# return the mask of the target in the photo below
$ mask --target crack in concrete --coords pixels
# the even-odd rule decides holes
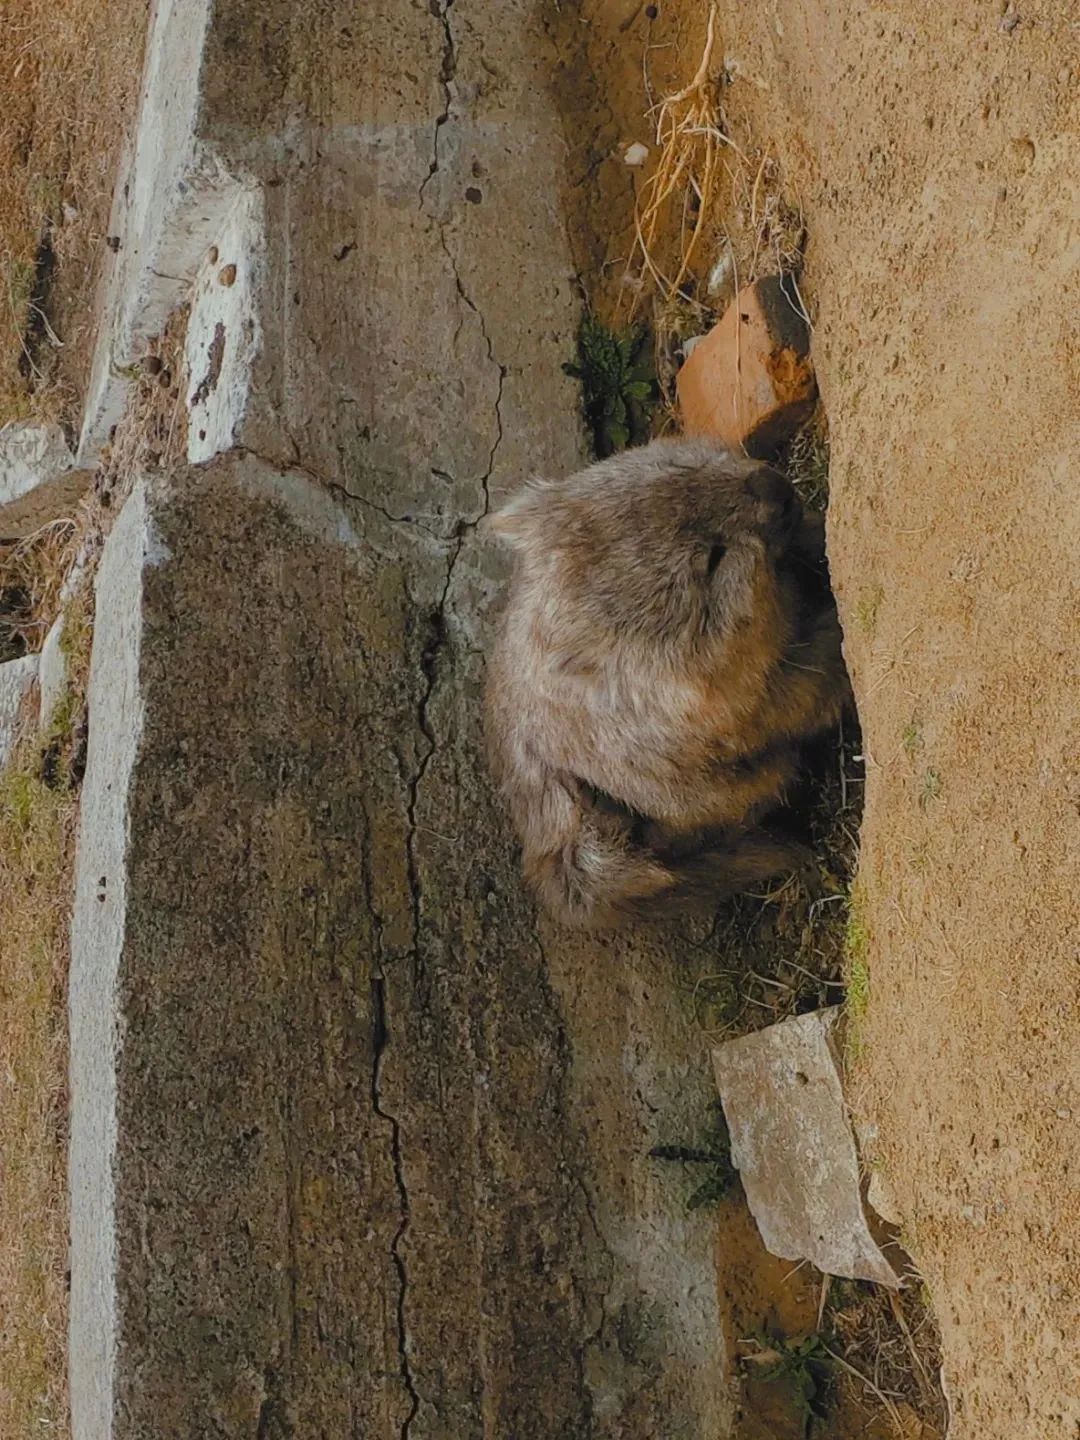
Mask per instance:
[[[439,78],[443,95],[443,107],[434,124],[432,152],[428,173],[419,187],[418,198],[419,207],[423,209],[425,193],[429,184],[440,168],[440,142],[442,130],[449,121],[452,105],[451,87],[456,74],[457,61],[455,44],[448,14],[454,0],[429,0],[428,10],[441,26],[443,39],[443,50]]]
[[[478,478],[483,500],[476,514],[461,518],[457,526],[456,543],[448,559],[445,581],[437,604],[430,618],[430,635],[421,655],[421,666],[425,683],[417,708],[418,725],[426,744],[409,786],[407,852],[413,926],[414,965],[418,977],[421,972],[420,949],[422,883],[417,844],[419,829],[417,818],[420,789],[439,744],[430,716],[430,708],[439,682],[440,656],[448,636],[447,616],[456,568],[463,551],[466,536],[480,525],[491,510],[490,482],[504,435],[502,408],[507,368],[498,361],[483,314],[466,289],[447,236],[447,222],[437,223],[439,242],[449,264],[457,294],[463,307],[476,317],[489,362],[496,369],[498,380],[493,407],[495,431],[483,473]],[[446,12],[454,0],[448,0],[436,10],[433,0],[433,10],[443,22],[451,55],[453,43]]]
[[[508,369],[498,361],[483,314],[464,286],[447,234],[447,222],[435,222],[461,305],[476,317],[489,362],[498,376],[494,405],[494,432],[483,473],[478,478],[483,500],[477,512],[459,520],[439,598],[429,617],[430,630],[420,656],[423,685],[417,703],[416,718],[423,745],[408,785],[406,853],[411,912],[414,984],[421,982],[423,880],[418,848],[420,791],[440,744],[430,713],[442,672],[441,656],[448,639],[447,619],[456,568],[468,534],[478,527],[491,510],[490,483],[504,436],[502,405]],[[372,981],[373,1049],[371,1096],[373,1111],[389,1126],[391,1163],[399,1202],[399,1222],[389,1248],[398,1286],[396,1313],[400,1376],[410,1405],[400,1429],[401,1440],[408,1440],[421,1403],[408,1351],[408,1278],[404,1248],[410,1222],[410,1204],[403,1163],[401,1123],[384,1105],[381,1080],[389,1043],[385,977],[380,966],[384,955],[381,919],[376,915],[368,877],[367,898],[375,927],[379,968]],[[302,474],[331,491],[358,503],[393,524],[418,528],[444,544],[451,540],[412,516],[399,514],[305,464],[295,437],[287,435],[293,454],[284,467],[266,457],[254,457]],[[445,39],[440,77],[443,88],[443,109],[436,118],[432,162],[418,194],[422,209],[427,186],[439,168],[442,131],[451,119],[451,87],[456,67],[456,54],[448,13],[454,0],[430,0],[431,13],[441,22]],[[433,475],[452,481],[450,476],[434,470]]]
[[[462,522],[468,528],[475,528],[490,512],[490,499],[489,482],[494,471],[496,456],[504,437],[502,406],[507,369],[495,356],[493,342],[481,310],[468,293],[461,278],[456,260],[446,236],[447,225],[443,223],[439,227],[439,240],[450,266],[457,294],[465,307],[476,317],[489,362],[497,369],[498,383],[494,406],[496,434],[489,453],[486,471],[479,477],[484,497],[484,503],[481,511],[475,518]]]
[[[400,1431],[401,1440],[408,1440],[413,1422],[419,1410],[420,1400],[408,1354],[407,1309],[408,1279],[402,1245],[410,1224],[410,1207],[402,1156],[401,1129],[399,1119],[384,1108],[381,1086],[383,1064],[389,1041],[387,1021],[384,978],[381,974],[374,977],[372,983],[373,1061],[372,1069],[371,1098],[374,1112],[389,1125],[391,1158],[400,1209],[400,1222],[391,1242],[390,1252],[398,1282],[398,1293],[396,1309],[398,1349],[402,1382],[409,1399],[409,1411],[402,1423]]]
[[[446,638],[446,608],[455,566],[464,542],[463,534],[459,534],[453,553],[448,560],[446,578],[437,604],[429,618],[430,633],[421,653],[420,661],[424,684],[417,706],[417,723],[426,746],[418,761],[415,772],[409,783],[406,812],[408,824],[406,844],[412,919],[414,970],[417,977],[421,972],[420,947],[422,892],[422,884],[417,844],[419,829],[417,814],[420,787],[438,747],[437,739],[431,723],[429,711],[438,680],[439,656]]]
[[[409,514],[397,515],[381,504],[349,488],[345,483],[335,480],[313,468],[301,460],[295,440],[290,435],[289,439],[295,453],[288,459],[268,456],[243,445],[237,445],[233,447],[236,452],[250,457],[276,470],[300,474],[333,492],[357,503],[394,524],[418,529],[441,543],[446,543],[451,537],[440,533],[417,517]]]

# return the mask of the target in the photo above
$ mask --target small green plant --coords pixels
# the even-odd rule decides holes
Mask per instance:
[[[641,443],[648,439],[652,409],[656,396],[655,371],[644,326],[636,325],[619,334],[587,314],[582,319],[578,334],[578,358],[576,363],[563,365],[565,372],[581,381],[584,416],[593,433],[594,450],[598,458],[605,458],[632,443]]]
[[[903,727],[901,736],[903,749],[909,760],[913,761],[918,753],[923,747],[922,721],[918,717],[913,715]]]
[[[930,766],[924,774],[920,799],[920,806],[925,809],[930,802],[940,798],[942,791],[942,782],[939,772]]]
[[[657,1145],[648,1152],[651,1158],[674,1164],[693,1167],[698,1178],[686,1201],[686,1208],[690,1211],[718,1203],[732,1188],[738,1173],[731,1159],[730,1140],[722,1109],[718,1102],[715,1109],[712,1135],[701,1146]]]
[[[884,591],[882,586],[876,585],[864,591],[856,604],[855,611],[856,620],[860,629],[865,636],[872,638],[875,632],[880,608],[884,598]]]
[[[14,770],[5,774],[0,781],[0,815],[12,825],[14,835],[20,838],[29,832],[34,819],[36,803],[40,793],[38,778],[21,770]]]
[[[817,1332],[801,1338],[771,1340],[765,1336],[757,1338],[758,1352],[743,1358],[747,1362],[761,1366],[760,1379],[782,1386],[788,1395],[801,1423],[803,1436],[807,1435],[813,1420],[824,1419],[823,1404],[824,1394],[832,1367],[832,1358],[822,1336]]]
[[[692,998],[695,1018],[698,1024],[711,1031],[722,1030],[737,1015],[740,1002],[739,988],[732,973],[716,973],[700,977],[694,985]]]

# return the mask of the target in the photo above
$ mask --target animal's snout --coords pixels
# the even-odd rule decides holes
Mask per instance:
[[[768,467],[762,467],[746,481],[749,494],[762,510],[762,523],[767,527],[785,528],[796,521],[801,511],[801,506],[795,491],[790,482],[779,472]]]

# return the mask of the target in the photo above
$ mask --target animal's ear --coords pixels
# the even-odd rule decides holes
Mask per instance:
[[[499,539],[513,548],[520,548],[526,543],[541,508],[542,498],[537,485],[529,485],[516,494],[501,508],[487,517],[484,528]]]

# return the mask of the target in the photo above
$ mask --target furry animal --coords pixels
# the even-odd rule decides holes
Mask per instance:
[[[779,473],[710,442],[667,439],[619,454],[566,479],[532,483],[489,520],[489,527],[516,552],[510,598],[489,666],[486,724],[492,769],[520,835],[526,880],[548,910],[565,923],[594,928],[736,892],[807,864],[808,852],[763,825],[797,771],[801,742],[837,722],[848,691],[836,611],[828,585],[821,518],[805,516],[794,490]]]

